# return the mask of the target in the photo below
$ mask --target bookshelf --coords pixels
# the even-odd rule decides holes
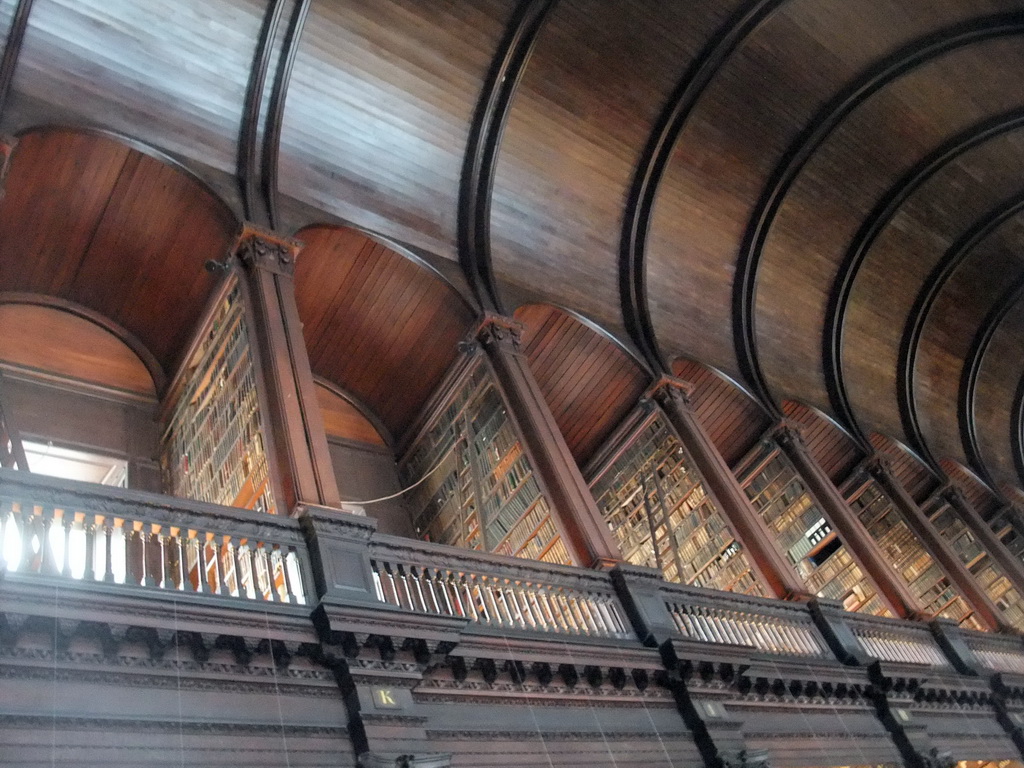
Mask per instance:
[[[969,605],[907,524],[904,517],[878,483],[871,479],[849,500],[850,506],[898,573],[921,604],[928,615],[950,619],[967,628],[981,630],[986,628],[976,620]]]
[[[659,568],[667,580],[709,588],[765,596],[766,592],[751,569],[746,553],[705,489],[704,484],[678,439],[661,416],[655,413],[640,423],[620,440],[612,460],[599,469],[589,484],[603,518],[619,544],[623,558],[630,563]]]
[[[792,564],[809,591],[824,598],[840,601],[847,610],[879,615],[890,615],[874,586],[862,571],[834,531],[830,522],[814,501],[791,463],[773,442],[764,441],[745,462],[739,480],[752,504],[774,535],[778,547]]]
[[[187,364],[184,381],[168,419],[161,443],[161,467],[165,486],[175,496],[274,513],[275,505],[269,482],[268,464],[261,422],[255,371],[240,290],[237,284],[228,291],[203,332],[203,339]]]
[[[415,531],[424,539],[450,545],[561,564],[574,564],[553,518],[550,504],[545,496],[488,367],[479,356],[474,356],[448,396],[435,407],[425,427],[406,452],[399,468],[407,485],[417,482],[435,467],[439,467],[411,493],[409,506]]]
[[[1008,624],[1019,630],[1024,630],[1024,605],[1019,594],[999,565],[984,549],[950,505],[944,503],[930,515],[932,523],[941,536],[948,542],[955,553],[968,568],[978,583],[1000,611]]]

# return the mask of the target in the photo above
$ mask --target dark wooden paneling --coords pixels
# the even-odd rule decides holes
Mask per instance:
[[[583,467],[623,418],[633,409],[650,382],[650,377],[633,359],[614,343],[569,315],[549,305],[529,305],[518,309],[514,317],[525,325],[523,345],[535,377],[577,463]]]
[[[988,314],[999,302],[1006,287],[1024,273],[1024,212],[999,227],[974,249],[942,287],[922,332],[914,381],[918,414],[922,414],[920,431],[934,456],[967,462],[967,456],[957,416],[961,377],[967,356],[977,333]]]
[[[473,3],[380,0],[370,3],[346,3],[317,0],[311,4],[292,73],[281,136],[280,188],[283,194],[294,196],[369,230],[455,259],[458,190],[469,126],[491,60],[515,3],[511,0],[479,0]]]
[[[209,259],[222,259],[232,243],[236,224],[226,208],[202,185],[178,169],[105,136],[61,130],[49,130],[23,135],[15,152],[0,209],[0,286],[3,290],[39,293],[75,301],[115,322],[140,339],[168,372],[192,335],[194,322],[204,307],[215,280],[202,266]]]
[[[692,400],[697,417],[712,441],[728,464],[733,465],[746,455],[771,424],[771,420],[762,407],[733,384],[699,363],[685,360],[675,360],[671,366],[675,375],[694,385]]]
[[[950,479],[956,483],[963,491],[969,503],[983,518],[988,519],[992,513],[999,509],[1002,505],[997,496],[972,472],[958,462],[944,459],[939,462],[942,469]]]
[[[850,472],[866,455],[858,445],[848,434],[807,406],[791,401],[785,401],[782,406],[785,416],[801,425],[803,434],[809,451],[821,468],[827,473],[834,484],[839,485],[846,479]]]
[[[633,0],[611,3],[600,0],[560,0],[549,14],[519,88],[503,140],[492,204],[492,251],[496,276],[510,283],[527,283],[539,300],[573,308],[623,339],[617,266],[622,223],[622,207],[646,141],[669,95],[708,37],[740,2],[734,0],[705,4],[698,14],[688,3]]]
[[[212,0],[196,3],[156,0],[140,3],[129,0],[35,0],[13,85],[17,96],[45,101],[85,125],[102,125],[232,174],[235,170],[236,148],[248,78],[267,0]]]
[[[319,385],[316,388],[317,401],[320,406],[327,438],[341,438],[345,440],[381,447],[386,445],[384,438],[379,434],[373,424],[352,404],[326,387]]]
[[[401,436],[457,356],[457,344],[469,331],[475,316],[451,288],[425,268],[354,230],[322,226],[303,230],[296,236],[305,243],[296,268],[296,297],[313,372],[345,389],[371,407],[395,436]]]
[[[933,178],[905,202],[897,216],[877,237],[853,287],[847,314],[843,361],[851,405],[863,422],[878,430],[908,443],[896,396],[897,371],[905,332],[917,297],[928,276],[955,242],[1002,200],[1012,198],[1021,188],[1021,176],[1024,171],[1024,131],[1016,131],[996,138],[968,152],[936,173]]]
[[[984,363],[978,374],[974,412],[977,438],[982,458],[996,482],[1004,484],[1018,484],[1023,482],[1017,473],[1012,435],[1015,417],[1014,408],[1020,384],[1024,375],[1024,356],[1020,355],[1021,341],[1024,336],[1024,302],[1019,302],[1009,313],[993,335]]]
[[[918,503],[922,503],[939,484],[938,479],[926,465],[893,440],[877,432],[870,435],[870,442],[876,451],[885,455],[891,460],[894,473],[898,480],[908,492]]]

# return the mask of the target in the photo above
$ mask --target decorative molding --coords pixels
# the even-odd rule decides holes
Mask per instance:
[[[501,141],[517,88],[530,59],[535,42],[546,19],[556,0],[521,0],[514,11],[488,72],[470,129],[461,177],[458,211],[458,239],[459,261],[479,304],[488,310],[502,312],[502,305],[493,271],[490,235],[490,207]]]
[[[280,226],[278,201],[279,193],[278,184],[281,140],[285,106],[292,73],[304,27],[308,15],[312,0],[296,0],[278,63],[278,67],[269,105],[268,113],[263,140],[262,167],[262,190],[271,229]]]
[[[982,457],[975,416],[978,380],[984,365],[989,348],[997,330],[1010,312],[1024,296],[1024,272],[1005,291],[982,322],[973,340],[962,370],[958,402],[959,425],[968,460],[991,488],[996,490],[997,486]]]
[[[259,170],[257,166],[261,117],[265,91],[265,85],[278,28],[287,0],[270,0],[262,25],[249,77],[238,142],[237,176],[240,182],[245,219],[254,220],[258,215],[256,208]]]
[[[688,409],[692,408],[692,399],[694,388],[692,384],[676,377],[662,374],[645,392],[644,397],[652,400],[660,405],[665,405],[670,401],[678,407]]]
[[[693,61],[670,96],[655,124],[637,164],[624,213],[619,256],[620,299],[626,326],[633,341],[655,371],[669,370],[659,351],[648,304],[646,278],[646,246],[655,203],[660,184],[680,136],[695,107],[724,64],[747,39],[785,0],[752,0],[739,9],[718,31]]]
[[[1005,222],[1024,211],[1024,189],[990,210],[952,243],[928,275],[916,298],[903,331],[897,365],[897,400],[905,432],[914,446],[938,474],[942,474],[937,462],[926,442],[919,422],[915,382],[917,357],[927,321],[940,293],[960,265],[969,257],[976,247],[986,239]]]
[[[284,276],[293,276],[297,257],[303,246],[300,241],[282,236],[246,222],[233,250],[245,267],[251,270],[264,270]]]
[[[27,28],[33,0],[17,0],[2,59],[0,59],[0,124],[1,126],[12,87],[14,76]]]
[[[522,323],[514,319],[493,313],[487,312],[476,328],[472,333],[472,338],[485,347],[505,347],[517,352],[521,351],[522,336],[525,329]]]
[[[759,361],[755,323],[756,295],[760,260],[775,219],[789,191],[806,165],[838,126],[870,97],[912,70],[944,54],[962,47],[1001,37],[1024,34],[1024,15],[1018,12],[992,15],[961,22],[918,39],[868,68],[832,98],[809,122],[783,154],[764,188],[747,226],[738,260],[734,285],[734,333],[737,359],[744,377],[766,408],[778,412]]]
[[[842,358],[846,317],[851,296],[859,273],[877,239],[890,224],[902,206],[928,181],[967,151],[1004,134],[1024,127],[1024,109],[1018,108],[977,124],[954,136],[919,161],[888,189],[865,219],[851,242],[833,284],[829,299],[823,336],[823,356],[826,385],[834,411],[856,434],[861,432],[849,398],[844,376]]]

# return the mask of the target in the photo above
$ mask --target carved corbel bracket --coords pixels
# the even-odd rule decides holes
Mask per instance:
[[[478,342],[486,348],[504,347],[516,351],[520,351],[524,326],[516,320],[492,313],[486,312],[472,334],[472,339]]]
[[[669,402],[684,408],[690,408],[692,404],[693,385],[681,379],[667,375],[663,375],[652,384],[645,393],[644,397],[664,406]]]
[[[247,269],[254,270],[261,269],[277,274],[290,276],[294,274],[295,263],[303,245],[300,241],[285,237],[247,222],[246,221],[232,251]]]

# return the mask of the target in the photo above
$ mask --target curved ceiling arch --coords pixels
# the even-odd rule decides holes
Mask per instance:
[[[886,456],[892,463],[893,472],[910,495],[919,503],[923,502],[927,497],[940,483],[943,476],[936,468],[928,463],[913,449],[901,441],[879,432],[870,432],[869,437],[870,445],[877,453]]]
[[[393,452],[396,450],[395,440],[389,429],[371,407],[354,395],[333,382],[316,375],[314,381],[318,389],[326,392],[338,400],[342,401],[350,407],[377,436],[380,442]],[[332,435],[330,420],[325,413],[325,425],[329,437]],[[318,399],[323,410],[325,402],[318,393]]]
[[[1010,421],[1011,435],[1011,443],[1013,447],[1012,457],[1017,470],[1019,485],[1024,485],[1024,375],[1022,375],[1017,387]]]
[[[22,132],[12,155],[0,207],[0,226],[6,235],[0,243],[0,283],[7,292],[43,294],[80,305],[125,329],[153,354],[163,373],[174,371],[191,337],[195,318],[199,317],[218,280],[203,268],[207,260],[222,260],[236,239],[239,223],[227,205],[209,187],[161,151],[109,131],[48,125]]]
[[[958,415],[962,436],[971,465],[982,477],[991,488],[997,487],[992,474],[986,466],[982,456],[978,438],[975,414],[978,378],[995,333],[1010,312],[1024,296],[1024,272],[1006,290],[985,318],[974,339],[964,365],[961,377]]]
[[[167,382],[167,376],[161,364],[141,340],[132,333],[109,318],[89,308],[71,301],[48,295],[23,292],[0,292],[0,305],[17,305],[42,307],[66,313],[97,326],[115,338],[135,355],[147,371],[152,381],[154,391],[158,393],[162,392]]]
[[[653,368],[666,369],[657,341],[647,301],[647,272],[645,262],[646,243],[658,188],[679,137],[694,108],[722,65],[784,0],[751,0],[725,23],[696,57],[669,98],[649,137],[637,166],[628,196],[624,215],[620,249],[620,284],[621,302],[626,330]]]
[[[331,225],[312,225],[295,234],[305,244],[296,262],[295,279],[296,300],[303,325],[303,334],[314,374],[350,393],[380,417],[390,433],[399,443],[458,356],[458,344],[465,339],[478,315],[449,283],[423,264],[356,229]]]
[[[935,459],[924,438],[917,401],[915,379],[920,345],[928,319],[940,294],[959,266],[965,262],[976,248],[1008,221],[1024,211],[1024,190],[992,209],[967,230],[947,250],[929,274],[916,297],[902,335],[897,373],[897,400],[907,436],[926,459],[936,467]]]
[[[791,399],[785,399],[782,404],[782,411],[786,419],[794,422],[801,427],[800,431],[810,452],[818,464],[829,476],[838,488],[843,483],[860,461],[864,459],[868,452],[859,441],[857,437],[838,421],[814,406]]]
[[[536,40],[556,0],[523,0],[518,5],[506,29],[487,75],[469,133],[460,183],[457,220],[459,261],[479,303],[491,311],[504,312],[492,265],[490,234],[490,208],[501,140],[517,88],[528,63]]]
[[[1020,341],[1024,332],[1024,301],[1018,301],[1011,309],[993,334],[976,378],[974,409],[975,432],[981,463],[991,480],[1009,499],[1013,494],[1005,487],[1019,484],[1014,433],[1017,416],[1017,401],[1020,384],[1024,376],[1024,357],[1020,353]]]
[[[859,423],[852,407],[847,390],[842,359],[846,313],[861,266],[868,257],[873,244],[881,232],[888,227],[904,203],[943,168],[973,148],[993,138],[1024,127],[1024,108],[1013,110],[975,125],[958,134],[924,157],[890,187],[859,228],[847,251],[830,295],[823,336],[824,373],[833,408],[841,421],[850,425],[856,432],[860,431]]]
[[[739,367],[751,388],[768,408],[776,409],[759,360],[755,326],[755,308],[759,262],[775,218],[787,193],[813,155],[835,129],[861,104],[890,83],[928,61],[959,48],[987,40],[1024,33],[1024,14],[1012,13],[978,18],[931,33],[905,46],[871,67],[839,92],[820,110],[791,144],[772,173],[750,217],[739,254],[734,285],[734,339]]]
[[[529,361],[531,369],[572,454],[581,467],[585,466],[624,418],[631,412],[651,383],[653,377],[647,367],[607,331],[574,313],[550,304],[532,303],[517,307],[514,317],[524,326],[522,348]]]

